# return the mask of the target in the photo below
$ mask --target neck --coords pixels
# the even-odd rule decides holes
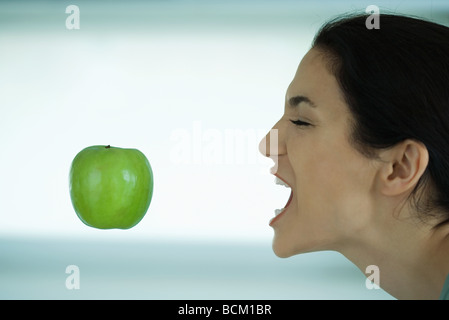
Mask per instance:
[[[356,241],[347,241],[336,250],[348,257],[364,274],[368,265],[376,265],[379,269],[379,282],[380,287],[397,299],[438,299],[445,280],[449,272],[449,224],[434,228],[430,225],[415,221],[405,221],[398,219],[392,219],[386,230],[385,223],[381,224],[383,228],[376,228],[376,225],[370,225]]]

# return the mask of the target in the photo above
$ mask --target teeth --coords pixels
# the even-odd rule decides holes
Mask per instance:
[[[281,208],[283,209],[275,209],[275,210],[274,213],[275,211],[275,216],[276,216],[282,212],[285,208]]]
[[[275,182],[277,185],[281,185],[287,188],[290,188],[290,186],[282,180],[280,178],[276,177],[275,178]],[[275,209],[274,212],[275,216],[279,215],[281,213],[286,209],[284,208],[280,209]]]
[[[290,188],[290,186],[283,181],[277,177],[275,177],[275,183],[279,185],[282,185],[288,188]]]

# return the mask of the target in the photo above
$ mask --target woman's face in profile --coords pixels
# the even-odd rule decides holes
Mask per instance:
[[[353,118],[340,90],[335,77],[327,70],[323,56],[317,49],[311,49],[303,58],[291,83],[287,89],[283,116],[272,128],[278,130],[277,154],[267,154],[266,142],[270,139],[270,133],[260,142],[260,151],[275,160],[276,175],[292,188],[291,198],[285,210],[274,218],[270,224],[274,228],[273,250],[279,257],[286,257],[303,252],[323,250],[340,250],[350,241],[356,241],[361,234],[369,232],[370,214],[374,202],[373,183],[376,172],[376,162],[362,155],[350,142],[351,125]],[[272,145],[276,141],[268,141]]]

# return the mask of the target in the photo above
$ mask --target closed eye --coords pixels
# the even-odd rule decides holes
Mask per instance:
[[[307,122],[302,121],[298,119],[299,120],[290,120],[292,123],[298,126],[311,126],[311,124]]]

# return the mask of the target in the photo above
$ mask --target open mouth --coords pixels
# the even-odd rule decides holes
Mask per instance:
[[[275,217],[271,219],[269,224],[270,226],[276,221],[280,219],[280,217],[284,215],[287,209],[291,202],[293,194],[292,190],[289,197],[289,198],[286,204],[285,204],[284,208],[275,210]],[[276,178],[275,179],[275,183],[279,185],[281,185],[290,189],[291,189],[290,185],[287,183],[280,177],[276,174],[275,173]]]

